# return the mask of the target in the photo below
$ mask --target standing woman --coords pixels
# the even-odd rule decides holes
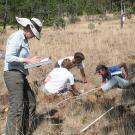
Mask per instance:
[[[33,132],[32,131],[34,125],[33,122],[36,109],[36,101],[34,93],[31,89],[26,77],[28,74],[28,70],[24,68],[24,64],[34,63],[40,60],[39,56],[30,57],[30,52],[29,47],[28,40],[35,37],[40,40],[40,33],[42,28],[42,24],[40,20],[36,18],[29,19],[25,18],[20,18],[16,17],[17,22],[23,26],[23,30],[20,30],[14,33],[8,38],[6,48],[5,62],[4,71],[4,79],[8,90],[9,96],[9,108],[6,127],[6,135],[29,135]]]

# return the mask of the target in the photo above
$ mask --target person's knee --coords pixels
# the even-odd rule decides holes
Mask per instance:
[[[117,76],[116,77],[116,78],[118,82],[118,86],[121,88],[126,88],[130,86],[130,81],[128,80],[126,80]]]
[[[15,103],[13,104],[15,105],[10,105],[9,108],[8,115],[13,118],[20,117],[22,117],[23,113],[23,104]]]

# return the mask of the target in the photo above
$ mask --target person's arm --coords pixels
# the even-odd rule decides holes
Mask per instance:
[[[106,80],[103,80],[103,78],[101,83],[104,84],[106,83]]]
[[[23,62],[29,64],[35,63],[40,61],[42,59],[38,56],[35,56],[31,57],[23,58]]]
[[[23,41],[23,39],[21,39],[20,35],[11,35],[8,40],[7,42],[6,53],[5,58],[8,63],[15,62],[23,62],[24,59],[20,57],[17,56],[17,54],[19,51],[21,47],[21,45]]]
[[[80,69],[80,70],[83,80],[84,83],[87,83],[86,74],[85,76],[84,68]]]
[[[119,67],[124,69],[125,80],[126,79],[128,79],[128,71],[126,63],[121,63],[120,62]]]
[[[34,63],[37,62],[41,60],[40,57],[37,56],[24,58],[22,57],[18,57],[17,54],[19,51],[21,47],[21,45],[23,41],[19,35],[15,35],[9,38],[7,43],[6,54],[5,58],[8,63],[16,62],[23,63],[28,63],[26,64],[30,63]]]
[[[83,62],[81,62],[77,67],[79,68],[81,73],[82,77],[84,83],[87,83],[86,74],[85,76],[84,67],[85,67]]]
[[[78,96],[80,94],[76,88],[75,86],[74,79],[73,75],[69,72],[70,74],[69,73],[69,78],[70,88],[71,86],[70,92],[71,92],[73,96]]]
[[[53,71],[51,71],[47,76],[44,81],[46,83],[51,79],[53,75]]]
[[[51,78],[51,76],[49,74],[45,79],[45,83],[47,83]]]

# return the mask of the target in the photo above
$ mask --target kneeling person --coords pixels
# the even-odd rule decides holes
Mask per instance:
[[[114,87],[118,87],[123,89],[125,88],[129,88],[127,87],[131,84],[130,83],[128,79],[128,72],[127,67],[125,63],[121,63],[121,64],[110,67],[106,67],[105,65],[98,65],[96,68],[96,73],[100,73],[98,74],[102,76],[102,84],[101,88],[102,92],[105,92],[109,90]],[[125,69],[124,70],[124,72],[122,72],[121,68]]]
[[[73,75],[67,70],[70,69],[71,63],[69,59],[65,59],[62,63],[62,64],[61,68],[54,68],[49,74],[45,80],[45,85],[43,91],[48,95],[56,94],[61,93],[63,93],[69,91],[71,92],[73,96],[75,96],[79,95],[79,93],[75,87],[74,80],[74,79]],[[70,88],[69,86],[70,84]]]
[[[76,67],[81,70],[80,71],[80,72],[82,76],[82,79],[83,83],[87,83],[87,80],[85,74],[84,67],[85,67],[83,62],[85,59],[85,58],[84,54],[80,52],[77,52],[73,55],[75,56],[69,56],[61,59],[57,61],[57,64],[56,62],[55,67],[62,67],[62,63],[65,59],[69,59],[71,63],[71,65],[69,69]]]

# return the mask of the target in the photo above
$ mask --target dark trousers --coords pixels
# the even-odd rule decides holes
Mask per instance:
[[[6,135],[30,135],[33,130],[35,127],[36,126],[34,122],[36,120],[34,120],[36,108],[36,99],[33,91],[32,91],[26,78],[21,72],[17,71],[7,71],[9,72],[4,72],[4,79],[8,90],[9,98],[9,108],[7,120],[6,129]]]

